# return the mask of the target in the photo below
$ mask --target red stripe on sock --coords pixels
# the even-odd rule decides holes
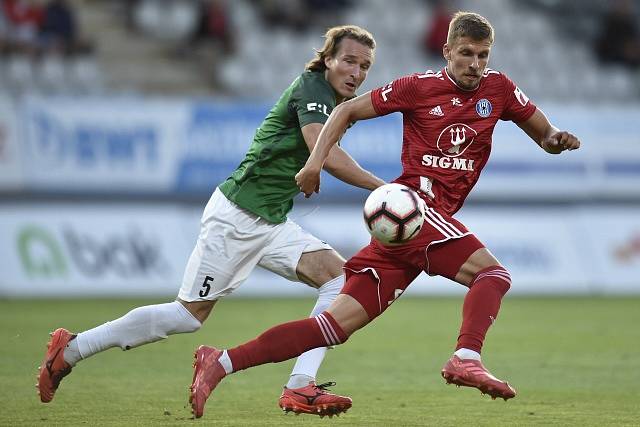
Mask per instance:
[[[232,362],[234,372],[270,362],[275,363],[293,358],[311,349],[345,342],[348,337],[329,313],[323,311],[322,315],[326,323],[326,327],[339,339],[337,343],[327,341],[315,317],[281,324],[266,331],[255,339],[232,349],[227,350],[228,355]]]

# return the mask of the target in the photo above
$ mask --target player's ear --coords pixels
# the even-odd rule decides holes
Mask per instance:
[[[324,61],[324,63],[327,69],[330,69],[331,67],[331,62],[333,59],[333,57],[329,56],[325,56]]]
[[[446,42],[443,46],[443,54],[444,58],[448,61],[451,60],[451,52],[447,43]]]

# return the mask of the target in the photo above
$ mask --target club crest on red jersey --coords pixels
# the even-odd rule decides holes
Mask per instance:
[[[463,154],[466,149],[472,144],[478,133],[468,125],[461,123],[457,123],[447,126],[440,134],[437,141],[437,147],[444,156],[451,157],[457,157]]]
[[[492,111],[492,105],[490,101],[485,98],[478,100],[476,104],[476,111],[479,116],[484,118],[489,117]]]

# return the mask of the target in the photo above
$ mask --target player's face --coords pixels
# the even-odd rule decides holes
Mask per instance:
[[[337,101],[340,102],[347,98],[355,96],[355,92],[365,79],[369,69],[373,61],[373,52],[371,48],[355,40],[348,38],[344,38],[340,43],[336,55],[325,59],[326,70],[325,77],[337,94]]]
[[[487,66],[492,45],[488,39],[479,41],[466,37],[461,37],[453,41],[452,45],[444,44],[443,51],[444,56],[447,61],[447,70],[449,74],[460,87],[467,90],[473,90],[479,86],[483,72]]]

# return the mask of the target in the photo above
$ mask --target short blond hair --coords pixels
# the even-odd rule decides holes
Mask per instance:
[[[463,37],[468,37],[476,41],[487,40],[492,44],[494,40],[494,29],[488,20],[482,16],[476,13],[463,11],[458,11],[453,16],[450,22],[447,37],[447,44],[451,45],[456,39]]]
[[[334,57],[337,53],[339,49],[340,43],[343,39],[348,38],[356,41],[374,50],[376,46],[375,40],[370,32],[356,25],[345,25],[333,27],[328,29],[325,35],[325,42],[323,47],[316,51],[316,57],[306,64],[305,70],[316,71],[326,71],[325,58],[330,57]]]

